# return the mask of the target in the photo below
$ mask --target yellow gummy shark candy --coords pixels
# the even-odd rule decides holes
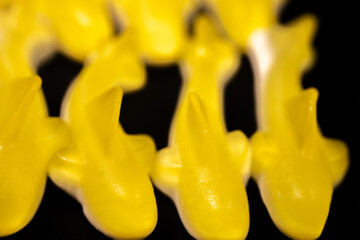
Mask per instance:
[[[135,32],[136,36],[134,40],[137,44],[142,57],[151,63],[159,64],[170,63],[177,60],[183,49],[186,40],[187,30],[187,19],[191,12],[195,11],[196,1],[192,0],[175,0],[171,1],[165,0],[110,0],[114,8],[120,22],[125,27],[125,31],[131,31]]]
[[[180,216],[186,228],[192,236],[198,239],[245,239],[249,226],[249,213],[247,197],[244,185],[247,181],[250,170],[250,151],[248,141],[245,135],[239,131],[235,131],[227,135],[222,114],[222,92],[219,88],[238,67],[238,56],[233,45],[218,36],[208,17],[200,17],[196,22],[196,36],[190,40],[183,57],[181,66],[183,67],[185,78],[184,85],[172,125],[172,131],[169,142],[169,146],[158,153],[158,158],[153,167],[151,176],[154,184],[175,202]]]
[[[60,48],[68,55],[78,60],[85,60],[89,53],[98,47],[112,35],[114,31],[107,8],[104,0],[57,0],[53,1],[43,0],[34,0],[30,1],[24,0],[30,4],[38,7],[37,11],[43,14],[51,23],[53,30],[57,36]]]
[[[46,180],[46,169],[48,161],[53,154],[65,145],[67,137],[65,126],[61,120],[57,118],[50,118],[33,113],[38,106],[34,100],[40,89],[41,81],[39,77],[30,77],[7,82],[0,82],[0,189],[0,237],[9,235],[18,231],[28,224],[34,215],[40,203],[44,191]]]
[[[97,19],[98,25],[94,26],[90,24],[85,26],[81,25],[81,21],[75,19],[72,24],[64,24],[62,17],[68,15],[71,20],[77,11],[71,7],[61,13],[64,15],[59,16],[52,14],[50,10],[53,5],[49,6],[49,2],[37,0],[33,1],[27,1],[17,0],[15,5],[5,11],[0,11],[0,80],[3,81],[15,78],[25,77],[34,74],[35,69],[39,63],[59,48],[70,56],[77,59],[84,59],[88,54],[96,49],[99,44],[110,36],[110,30],[104,30],[109,28],[100,24],[102,21],[95,17],[100,13],[95,14],[87,13],[86,8],[82,8],[83,14],[92,19]],[[61,38],[60,34],[66,36]],[[86,35],[86,41],[83,39]],[[43,6],[46,2],[48,4]],[[98,28],[103,30],[97,30]]]
[[[301,73],[310,66],[314,58],[310,43],[315,27],[314,17],[306,16],[286,26],[277,26],[257,32],[251,39],[251,57],[255,64],[256,74],[257,108],[259,131],[252,137],[253,155],[253,174],[258,184],[262,198],[274,222],[280,230],[290,237],[297,239],[314,239],[320,236],[328,215],[334,185],[338,184],[344,176],[348,167],[348,153],[344,142],[323,137],[317,123],[316,114],[316,106],[318,95],[317,90],[313,88],[302,90],[300,79]]]
[[[93,54],[71,87],[63,103],[62,116],[68,124],[73,138],[71,146],[58,154],[51,162],[49,169],[50,178],[60,187],[77,199],[82,205],[85,214],[89,221],[100,231],[113,238],[144,238],[153,231],[157,221],[157,208],[153,188],[148,175],[151,163],[155,157],[155,147],[153,142],[149,137],[142,135],[130,136],[125,133],[118,122],[122,97],[122,91],[120,86],[124,85],[128,90],[133,86],[140,86],[144,81],[144,67],[132,50],[129,40],[124,36],[109,42],[102,50]]]
[[[39,27],[46,28],[47,34],[53,35],[52,44],[71,57],[77,60],[84,60],[90,52],[96,48],[113,34],[114,30],[106,7],[105,1],[93,0],[68,0],[60,1],[34,0],[30,1],[24,0],[13,0],[8,9],[1,14],[5,15],[8,12],[20,12],[18,19],[12,19],[12,23],[17,25],[15,29],[16,34],[24,36],[31,39],[35,35]],[[39,51],[39,49],[32,49],[25,43],[15,45],[24,47],[32,54],[39,55],[39,52],[31,52],[29,51]],[[37,40],[47,40],[43,35],[42,39],[37,36]],[[30,39],[28,43],[33,44]]]
[[[66,143],[65,130],[58,130],[64,127],[59,119],[47,118],[47,111],[45,101],[40,88],[41,82],[40,78],[35,77],[34,68],[43,57],[47,55],[52,46],[53,37],[48,31],[46,26],[42,26],[36,21],[30,21],[27,12],[20,8],[12,8],[0,12],[0,236],[10,235],[18,231],[28,224],[34,215],[40,203],[43,194],[46,181],[46,168],[49,158]],[[35,55],[33,49],[40,47],[39,52]]]

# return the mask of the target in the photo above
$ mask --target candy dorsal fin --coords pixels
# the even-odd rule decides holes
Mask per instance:
[[[306,146],[304,145],[315,144],[316,138],[320,135],[317,123],[316,107],[318,96],[318,91],[314,88],[310,88],[304,91],[303,91],[296,97],[291,100],[287,103],[287,110],[290,127],[293,134],[299,147],[302,148]]]
[[[203,136],[207,136],[211,134],[211,131],[209,123],[206,115],[200,98],[199,95],[194,92],[191,92],[188,97],[188,110],[187,115],[188,119],[187,120],[188,126],[190,131],[195,134],[195,137],[199,137],[202,138]]]
[[[123,93],[120,87],[114,87],[97,97],[87,104],[86,108],[91,126],[97,137],[100,144],[102,144],[105,149],[111,147],[107,144],[114,139],[115,134],[119,132],[119,120],[120,110],[122,99]]]
[[[188,163],[192,165],[203,164],[209,166],[218,156],[218,151],[222,145],[222,141],[216,138],[213,133],[202,104],[201,100],[197,94],[192,91],[188,96],[184,107],[185,107],[182,117],[178,117],[177,130],[177,141],[179,148],[179,154],[184,167]]]
[[[13,138],[20,130],[25,118],[29,108],[36,94],[40,88],[41,84],[41,79],[36,76],[31,76],[6,83],[0,86],[0,136],[2,140],[7,139]]]
[[[180,111],[179,116],[177,120],[177,131],[178,141],[183,140],[198,141],[202,139],[207,139],[210,134],[211,136],[211,131],[210,126],[199,96],[196,92],[190,92],[187,96],[184,103],[183,107]]]

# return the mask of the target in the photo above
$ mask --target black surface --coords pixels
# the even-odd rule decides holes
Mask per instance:
[[[316,66],[304,76],[303,87],[313,86],[319,89],[318,116],[319,123],[325,136],[343,139],[349,145],[351,165],[348,173],[342,184],[335,190],[328,220],[320,239],[359,239],[360,199],[356,180],[359,174],[359,151],[358,130],[359,118],[356,114],[359,110],[359,98],[355,84],[359,76],[355,72],[359,61],[351,56],[357,56],[356,43],[354,14],[350,13],[354,7],[345,2],[326,1],[322,4],[317,1],[306,1],[294,0],[289,2],[282,15],[281,21],[285,23],[304,13],[312,12],[319,17],[319,28],[314,43],[318,56]],[[148,133],[155,139],[158,148],[166,147],[167,135],[181,84],[181,78],[176,65],[164,68],[148,67],[148,84],[142,91],[124,96],[120,120],[127,133]],[[36,215],[29,225],[19,232],[5,239],[109,239],[89,224],[82,212],[81,206],[73,199],[57,187],[49,179],[43,201]],[[241,67],[226,89],[225,100],[225,114],[229,130],[241,129],[249,136],[256,130],[254,111],[252,70],[248,60],[244,56]],[[79,64],[72,62],[61,55],[57,55],[40,68],[39,73],[43,80],[43,86],[51,115],[55,116],[59,114],[60,103],[65,90],[72,79],[81,68]],[[251,224],[248,239],[287,239],[273,224],[262,202],[256,184],[251,180],[247,187],[250,209]],[[155,190],[159,214],[158,225],[148,239],[191,239],[182,225],[173,203],[159,191]]]

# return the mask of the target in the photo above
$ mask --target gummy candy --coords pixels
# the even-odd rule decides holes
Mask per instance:
[[[314,59],[314,54],[310,46],[310,42],[315,26],[314,18],[310,16],[305,16],[286,26],[277,26],[255,33],[251,40],[252,59],[256,69],[257,110],[259,130],[252,138],[253,154],[253,165],[252,172],[257,182],[264,202],[272,219],[279,229],[291,238],[302,239],[314,239],[319,237],[325,224],[328,214],[333,191],[333,186],[339,183],[344,176],[348,166],[348,155],[346,146],[343,142],[323,137],[318,126],[316,116],[316,105],[319,92],[313,88],[302,90],[300,79],[301,72],[309,68]]]
[[[238,56],[231,42],[217,36],[216,32],[209,19],[204,16],[195,21],[195,36],[188,44],[181,61],[181,66],[185,76],[184,85],[174,118],[168,147],[160,151],[152,172],[152,178],[156,186],[173,199],[184,224],[191,235],[199,239],[245,239],[249,226],[249,213],[247,197],[244,186],[247,182],[250,170],[250,150],[248,141],[245,135],[239,130],[226,135],[224,120],[222,116],[222,93],[218,86],[223,86],[228,79],[230,74],[234,72],[238,65]]]
[[[49,176],[58,186],[68,192],[82,204],[84,212],[89,221],[99,230],[110,237],[119,238],[142,238],[150,234],[156,225],[157,217],[157,209],[153,189],[148,174],[151,164],[155,157],[155,147],[151,139],[145,135],[131,136],[127,135],[118,123],[122,94],[121,86],[136,86],[144,82],[144,67],[130,46],[127,34],[111,41],[98,52],[94,53],[72,85],[64,101],[61,115],[69,127],[73,140],[69,147],[59,152],[49,164]]]

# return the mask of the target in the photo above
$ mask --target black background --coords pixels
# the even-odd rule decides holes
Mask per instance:
[[[358,125],[360,121],[356,114],[359,110],[359,96],[355,95],[356,89],[355,83],[359,80],[358,73],[359,64],[356,32],[358,29],[354,3],[331,1],[291,0],[285,7],[280,20],[285,23],[305,13],[313,13],[318,17],[319,27],[314,43],[317,54],[317,62],[313,69],[304,75],[303,84],[305,88],[312,86],[319,89],[320,95],[318,105],[318,120],[324,136],[343,139],[349,145],[351,166],[342,184],[335,190],[329,216],[322,235],[319,239],[360,239],[360,206],[359,188],[356,182],[359,170]],[[120,121],[127,133],[146,133],[154,137],[158,150],[167,145],[168,132],[181,84],[181,78],[176,65],[164,67],[147,67],[148,83],[144,90],[124,96]],[[81,205],[48,180],[45,195],[37,213],[29,225],[19,232],[3,239],[109,239],[91,226],[83,215]],[[228,130],[242,129],[248,137],[256,131],[253,94],[253,76],[251,66],[246,56],[242,58],[242,65],[225,90],[225,113]],[[39,74],[43,80],[43,87],[51,116],[58,116],[62,98],[68,85],[80,70],[83,65],[73,62],[62,55],[58,54],[39,68]],[[250,179],[247,189],[250,207],[250,229],[247,239],[287,239],[273,224],[261,200],[256,184]],[[174,204],[165,196],[155,189],[159,212],[157,227],[147,239],[192,239],[187,233],[178,216]]]

